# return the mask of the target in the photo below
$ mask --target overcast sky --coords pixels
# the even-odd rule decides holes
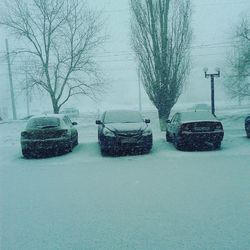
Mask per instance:
[[[240,16],[250,10],[250,0],[192,0],[193,8],[192,24],[194,35],[191,52],[192,56],[192,68],[189,79],[184,88],[183,93],[178,102],[180,104],[192,102],[197,103],[210,102],[210,84],[209,80],[204,78],[203,68],[207,66],[212,73],[216,67],[221,67],[222,77],[226,57],[231,48],[232,38],[232,32],[240,18]],[[103,94],[98,103],[89,100],[85,97],[79,97],[67,105],[79,107],[81,111],[86,111],[100,109],[102,110],[113,107],[121,108],[138,108],[138,88],[137,67],[134,59],[134,55],[130,45],[130,25],[129,0],[89,0],[89,5],[96,9],[103,11],[104,18],[107,19],[106,24],[106,31],[109,37],[104,47],[100,52],[97,59],[104,71],[108,82],[107,92]],[[7,68],[6,61],[1,57],[0,66],[0,107],[7,106],[10,104],[10,96],[8,87]],[[10,48],[13,49],[17,46],[16,41],[12,38],[0,27],[0,57],[5,51],[5,38],[9,38]],[[48,99],[40,98],[33,98],[32,105],[33,110],[46,110],[50,109],[50,104]],[[222,87],[223,77],[216,80],[216,102],[223,102],[226,98]],[[21,116],[25,113],[25,99],[19,93],[15,93],[18,97],[17,113]],[[152,107],[143,89],[142,97],[143,108],[147,109]],[[13,71],[13,76],[14,84],[18,86],[20,77]],[[0,6],[4,3],[0,0]]]

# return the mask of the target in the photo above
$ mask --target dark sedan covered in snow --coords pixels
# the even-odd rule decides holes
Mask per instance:
[[[177,149],[182,149],[189,146],[196,147],[203,145],[212,145],[216,149],[220,148],[224,135],[223,125],[218,119],[209,112],[205,111],[195,111],[191,112],[178,112],[173,116],[171,121],[169,120],[167,121],[166,140],[169,142],[173,142]]]
[[[103,113],[100,120],[95,121],[98,126],[98,139],[102,154],[113,152],[121,150],[128,150],[141,149],[146,152],[150,151],[152,147],[152,133],[151,129],[148,125],[150,122],[149,118],[144,120],[140,112],[135,111],[123,110],[111,110]]]
[[[33,155],[37,154],[63,151],[63,152],[67,152],[72,151],[73,147],[78,144],[78,133],[76,128],[73,126],[78,123],[74,122],[72,123],[68,116],[64,115],[56,114],[51,115],[34,116],[28,120],[26,128],[21,134],[21,142],[22,152],[24,157],[28,158]]]
[[[245,119],[245,130],[248,138],[250,138],[250,115],[248,115]]]

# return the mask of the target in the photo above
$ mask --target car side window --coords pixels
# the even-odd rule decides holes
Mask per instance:
[[[72,126],[72,122],[68,116],[66,118],[70,127]]]
[[[72,124],[67,116],[65,116],[64,115],[63,120],[67,127],[68,125],[70,128]]]
[[[177,114],[176,117],[175,121],[176,123],[180,123],[180,114]]]
[[[174,123],[176,118],[176,114],[172,117],[171,122],[172,123]]]

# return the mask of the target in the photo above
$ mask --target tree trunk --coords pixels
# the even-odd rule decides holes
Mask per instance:
[[[52,94],[51,96],[51,100],[53,108],[53,112],[56,114],[60,113],[59,112],[59,109],[58,104],[56,100]]]
[[[54,115],[55,114],[59,114],[59,108],[57,106],[53,106]]]
[[[158,109],[158,113],[160,126],[161,131],[166,131],[167,123],[168,117],[169,119],[170,111],[172,109],[168,109],[162,110]]]

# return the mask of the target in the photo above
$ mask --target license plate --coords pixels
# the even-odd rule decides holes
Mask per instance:
[[[125,143],[123,144],[128,143],[135,143],[138,141],[134,138],[123,138],[125,139],[121,139],[121,143]]]
[[[196,131],[200,131],[198,132],[203,131],[209,131],[210,129],[210,127],[194,127],[195,132]]]

